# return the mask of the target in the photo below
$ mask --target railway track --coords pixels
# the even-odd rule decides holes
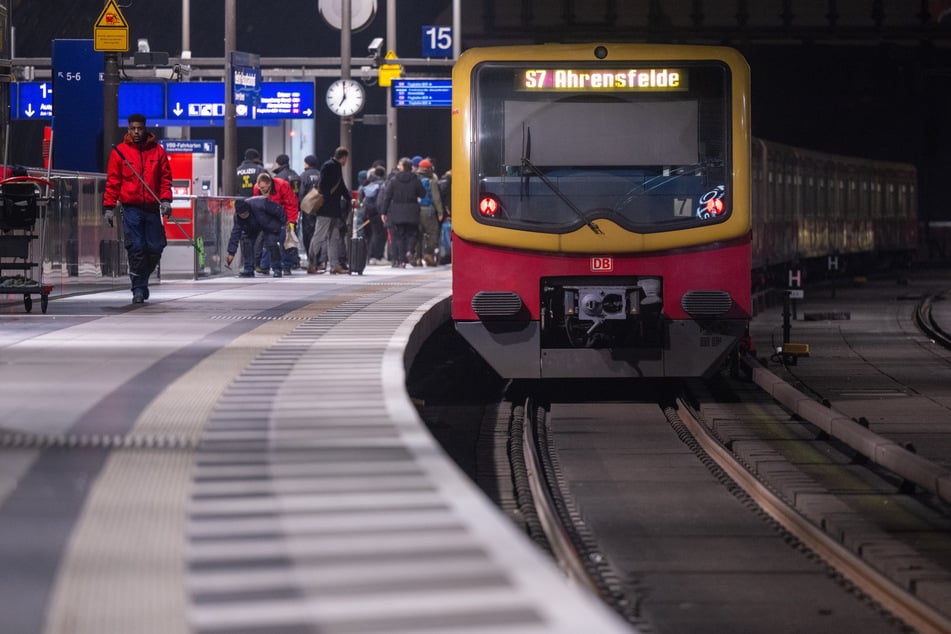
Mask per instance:
[[[543,547],[566,558],[562,568],[601,595],[641,631],[675,632],[736,631],[785,631],[950,632],[951,580],[951,509],[940,496],[885,468],[773,399],[756,384],[721,377],[712,384],[690,383],[687,397],[677,388],[652,384],[636,393],[629,383],[614,395],[597,386],[557,386],[535,392],[539,384],[507,388],[508,401],[491,403],[483,414],[457,424],[478,426],[468,468],[486,492]],[[541,498],[561,519],[547,519],[534,503]],[[458,431],[443,431],[444,436],[460,438]],[[472,367],[469,358],[458,367]],[[526,432],[541,429],[538,438]]]
[[[674,405],[612,402],[552,403],[545,409],[526,404],[526,429],[536,429],[537,437],[522,442],[536,510],[554,552],[571,576],[589,575],[585,582],[641,629],[700,632],[710,616],[672,607],[695,604],[715,607],[721,629],[741,630],[752,613],[765,620],[787,611],[798,628],[814,631],[838,631],[847,623],[863,622],[865,632],[892,631],[947,632],[951,626],[947,616],[916,593],[907,571],[918,569],[918,579],[947,576],[943,566],[911,548],[902,532],[927,533],[932,544],[945,539],[947,520],[907,500],[896,503],[900,511],[890,511],[892,524],[902,515],[903,531],[889,531],[876,514],[862,515],[837,498],[835,485],[812,478],[774,451],[769,457],[769,473],[751,471],[740,455],[727,448],[698,412],[681,400]],[[751,430],[782,426],[783,415],[762,404],[716,404],[717,419],[743,420]],[[887,480],[877,482],[874,473],[852,478],[866,481],[867,492],[859,494],[854,483],[849,496],[901,496]],[[699,566],[691,562],[703,541],[723,544],[717,555]],[[659,455],[679,466],[662,469],[674,486],[647,476]],[[709,588],[687,581],[708,576],[733,579]],[[751,562],[745,544],[752,534],[758,542],[756,560]],[[699,503],[695,487],[706,491],[713,480],[720,490],[707,492],[708,499]],[[626,422],[648,430],[618,434],[617,427]],[[737,447],[764,443],[747,431]],[[622,434],[630,437],[631,449],[619,449]],[[823,530],[822,525],[838,527],[838,540]],[[695,526],[710,526],[714,535],[697,534]],[[758,602],[749,597],[752,587],[765,594]],[[693,519],[694,526],[677,526],[685,516]],[[663,561],[649,551],[670,553]],[[670,576],[681,578],[679,584],[670,584]],[[708,476],[698,474],[698,461]],[[644,442],[653,449],[635,449]],[[849,533],[860,545],[849,543]],[[803,587],[803,576],[813,579]]]

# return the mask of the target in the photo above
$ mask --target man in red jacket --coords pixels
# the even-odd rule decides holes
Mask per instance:
[[[163,147],[158,143],[154,134],[146,130],[146,118],[139,113],[128,116],[128,131],[122,143],[113,147],[108,163],[102,215],[109,226],[113,226],[117,205],[121,205],[123,234],[128,255],[128,265],[134,304],[143,303],[149,296],[148,278],[156,268],[167,243],[161,216],[169,217],[171,213],[172,189],[172,175],[169,159]]]
[[[263,252],[261,258],[261,268],[267,270],[268,264],[273,267],[275,271],[283,271],[283,275],[291,275],[292,268],[296,263],[299,256],[297,249],[283,249],[287,231],[294,231],[295,224],[298,220],[299,213],[297,196],[293,191],[289,182],[281,178],[273,177],[266,172],[259,174],[253,191],[255,195],[264,195],[280,205],[284,210],[287,216],[288,224],[280,235],[281,252],[282,262],[269,262],[269,253]]]

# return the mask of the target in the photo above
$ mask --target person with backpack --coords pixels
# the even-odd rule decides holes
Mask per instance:
[[[377,166],[370,171],[365,184],[361,185],[358,191],[359,204],[357,221],[358,227],[368,222],[363,230],[368,244],[369,265],[380,265],[390,263],[385,259],[384,252],[386,241],[386,229],[383,224],[379,207],[380,195],[385,179],[386,172],[382,166]]]
[[[428,159],[422,159],[417,169],[417,174],[426,194],[419,199],[420,211],[419,229],[422,255],[422,259],[426,266],[437,266],[436,251],[439,245],[440,235],[440,220],[444,213],[437,180],[433,172],[432,162]]]

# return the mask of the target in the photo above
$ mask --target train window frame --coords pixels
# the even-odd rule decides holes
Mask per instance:
[[[570,234],[597,219],[608,219],[628,230],[645,234],[700,227],[726,222],[732,215],[734,142],[733,117],[733,75],[729,64],[722,60],[633,60],[592,61],[485,61],[474,66],[470,75],[471,138],[475,140],[469,150],[471,188],[470,214],[480,224],[551,234]],[[681,166],[631,164],[616,166],[603,164],[575,165],[564,168],[569,176],[579,181],[590,178],[590,173],[600,172],[617,187],[619,170],[655,172],[653,176],[643,175],[644,183],[659,179],[681,180],[682,187],[691,175],[703,184],[686,197],[663,193],[653,194],[661,204],[673,205],[664,212],[644,212],[635,206],[655,204],[647,197],[638,199],[633,184],[626,186],[631,193],[616,196],[612,207],[591,205],[583,210],[570,202],[574,192],[566,191],[557,170],[548,165],[524,164],[513,170],[503,159],[511,151],[506,149],[502,120],[506,100],[515,101],[516,90],[500,88],[499,73],[512,75],[542,66],[555,68],[561,65],[583,70],[629,65],[653,68],[672,67],[683,68],[699,74],[698,87],[670,93],[610,93],[615,102],[638,105],[644,103],[688,102],[696,105],[697,164],[690,166],[696,173],[686,176],[668,171]],[[508,190],[516,186],[515,181],[528,181],[530,198],[540,191],[547,199],[533,216],[508,217],[505,202],[511,199]],[[578,103],[593,104],[605,99],[604,95],[566,90],[554,98],[541,92],[528,94],[531,100],[549,103],[566,103],[573,98]],[[487,195],[496,198],[503,212],[486,218],[479,212],[480,200]],[[723,200],[712,214],[700,215],[707,196]],[[556,208],[554,222],[538,222],[537,218]],[[548,177],[538,177],[544,184],[534,181],[535,169]],[[497,93],[491,98],[485,95],[491,89]],[[517,94],[523,101],[529,97]],[[712,127],[706,119],[714,119]],[[603,195],[609,200],[613,193]]]

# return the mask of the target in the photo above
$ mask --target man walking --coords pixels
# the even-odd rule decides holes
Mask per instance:
[[[133,114],[128,117],[128,130],[121,144],[114,146],[109,158],[103,202],[103,217],[109,225],[113,226],[117,205],[121,205],[123,231],[134,304],[140,304],[149,298],[148,279],[158,265],[167,242],[161,216],[171,217],[172,177],[169,159],[163,147],[158,143],[154,134],[146,130],[146,117],[140,114]]]

